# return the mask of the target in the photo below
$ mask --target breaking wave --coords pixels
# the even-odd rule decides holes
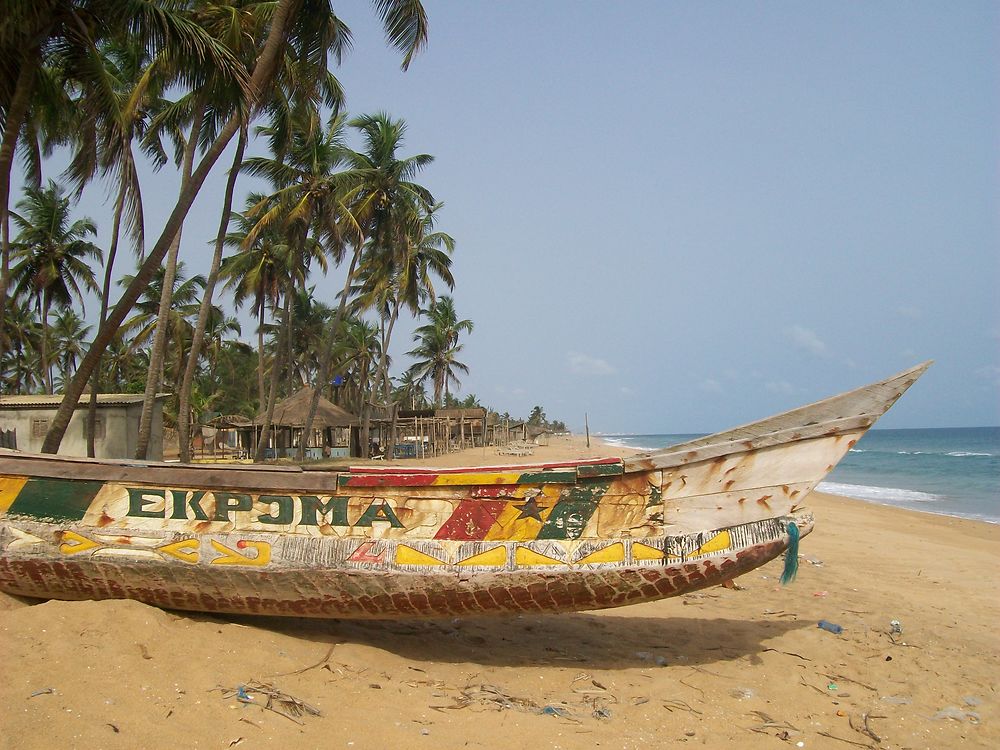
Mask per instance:
[[[886,504],[931,503],[948,499],[936,494],[898,488],[888,488],[875,486],[857,485],[832,482],[821,482],[816,489],[822,492],[868,500]]]

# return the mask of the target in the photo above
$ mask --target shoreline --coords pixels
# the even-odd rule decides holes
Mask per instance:
[[[591,435],[591,446],[587,448],[585,436],[571,434],[552,438],[549,445],[537,446],[531,456],[515,457],[496,454],[495,448],[471,448],[431,458],[401,460],[385,462],[390,465],[451,468],[465,465],[472,466],[542,463],[549,461],[574,460],[587,458],[618,457],[647,452],[646,450],[608,442],[601,436]],[[1000,527],[1000,519],[996,519],[958,515],[940,511],[910,507],[859,496],[823,489],[826,478],[813,493],[854,501],[879,507],[935,517],[943,517]]]
[[[371,622],[223,616],[163,610],[129,600],[36,602],[0,594],[0,658],[6,677],[0,684],[0,748],[103,747],[338,747],[360,750],[388,747],[491,748],[502,735],[509,743],[551,748],[737,747],[762,750],[791,746],[842,750],[846,745],[892,750],[952,747],[988,748],[1000,745],[1000,525],[904,509],[814,492],[804,501],[817,517],[816,530],[801,541],[797,581],[781,587],[781,558],[735,579],[736,588],[711,587],[688,595],[622,608],[568,614]],[[599,457],[622,452],[594,439],[588,449],[582,437],[555,440],[516,461],[539,462]],[[238,690],[257,681],[321,711],[290,717],[238,698]],[[403,464],[413,466],[505,463],[510,458],[482,448]],[[816,627],[821,619],[843,627],[839,635]]]

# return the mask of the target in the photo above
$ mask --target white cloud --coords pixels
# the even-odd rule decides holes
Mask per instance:
[[[775,381],[770,381],[765,384],[766,389],[771,392],[785,395],[789,395],[795,393],[795,389],[793,385],[787,381],[783,380],[779,380]]]
[[[719,381],[713,378],[709,378],[699,383],[699,388],[704,391],[711,393],[722,393],[724,389]]]
[[[582,353],[572,351],[568,353],[568,363],[571,371],[576,374],[587,375],[605,376],[616,374],[617,370],[605,360],[587,355]]]
[[[918,307],[907,305],[897,307],[896,313],[902,317],[916,320],[922,318],[922,312]]]
[[[631,396],[635,393],[633,389],[627,386],[620,386],[619,392],[623,395],[627,396]]]
[[[786,334],[794,345],[817,356],[827,356],[828,350],[826,345],[815,332],[800,325],[795,325],[786,329]]]

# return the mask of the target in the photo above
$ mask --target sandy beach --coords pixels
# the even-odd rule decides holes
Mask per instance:
[[[645,748],[675,746],[770,748],[936,748],[1000,746],[1000,575],[1000,526],[873,505],[814,492],[806,503],[817,515],[816,531],[802,541],[798,579],[791,586],[779,586],[780,559],[737,579],[735,589],[718,587],[650,604],[581,614],[439,621],[350,622],[215,616],[165,611],[132,601],[36,602],[0,594],[0,747],[5,748],[361,748],[429,747]],[[542,461],[623,453],[576,438],[557,438],[525,460]],[[442,465],[505,463],[491,450],[475,449],[419,463]],[[816,627],[821,618],[844,627],[839,635]],[[263,686],[276,692],[270,710]],[[250,702],[238,700],[243,685]]]

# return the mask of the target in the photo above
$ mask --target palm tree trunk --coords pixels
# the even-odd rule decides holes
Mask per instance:
[[[181,237],[179,229],[167,254],[166,264],[157,321],[146,380],[135,458],[141,460],[147,459],[152,422],[152,417],[157,393],[161,390],[163,377],[166,342],[166,335],[173,289],[176,273],[176,262]]]
[[[369,398],[363,401],[361,434],[362,438],[362,457],[369,458],[369,443],[371,414],[374,403],[374,396],[380,389],[383,393],[382,405],[387,406],[389,402],[388,370],[388,346],[398,314],[398,305],[394,305],[392,313],[384,334],[379,366],[372,384]]]
[[[126,179],[123,175],[116,201],[111,242],[106,263],[102,289],[100,319],[99,327],[104,325],[107,315],[112,274],[119,240],[121,222],[126,194]],[[102,354],[91,378],[91,390],[88,408],[87,421],[87,455],[92,458],[96,456],[95,436],[96,420],[97,397],[101,387],[102,368],[101,364]]]
[[[362,250],[363,243],[359,241],[355,248],[348,271],[337,312],[328,329],[323,348],[319,372],[315,383],[308,413],[304,426],[304,433],[310,432],[318,407],[320,394],[324,386],[329,380],[330,370],[336,338],[345,313],[349,292],[354,280],[354,276]],[[300,462],[304,461],[304,447],[301,441],[296,459]]]
[[[263,322],[266,311],[266,300],[262,294],[260,301],[258,313],[258,394],[259,398],[258,403],[258,408],[263,408],[265,404],[264,367],[264,335]]]
[[[10,237],[9,214],[10,181],[16,145],[24,119],[28,111],[38,56],[38,47],[24,52],[12,98],[9,103],[4,122],[2,143],[0,141],[0,310],[6,310],[7,295],[10,279]],[[0,359],[4,353],[6,337],[4,316],[0,315]]]
[[[43,299],[42,304],[42,324],[40,340],[40,365],[42,372],[44,392],[50,395],[52,394],[52,386],[51,365],[49,361],[49,337],[48,314],[50,305],[50,301],[47,293],[43,291],[42,294]]]
[[[260,438],[254,456],[254,463],[260,462],[263,457],[263,452],[268,440],[269,434],[272,428],[273,416],[276,400],[280,372],[283,366],[282,359],[283,345],[285,341],[281,340],[287,335],[287,326],[283,324],[279,328],[279,334],[271,369],[269,388],[264,420],[262,425]],[[287,319],[290,315],[291,292],[286,294],[284,306],[284,314]],[[300,440],[299,450],[301,451],[305,440]]]
[[[135,458],[142,460],[147,458],[156,395],[164,383],[165,362],[170,312],[176,276],[177,261],[183,225],[178,229],[167,255],[163,284],[145,389],[140,421]],[[195,104],[195,115],[192,122],[189,138],[184,150],[180,188],[182,192],[192,175],[194,157],[200,138],[201,130],[207,104],[207,93],[202,93]]]
[[[68,385],[63,399],[54,416],[41,450],[45,453],[57,453],[79,398],[101,355],[134,305],[142,291],[149,283],[167,251],[209,173],[241,125],[241,118],[234,114],[220,132],[181,193],[159,239],[129,285],[122,294],[108,319],[99,331],[75,375]],[[257,94],[257,99],[252,103],[251,110],[256,110],[261,100],[261,92],[269,88],[276,72],[279,55],[283,49],[289,26],[302,0],[280,0],[274,11],[267,40],[252,74],[250,89]],[[12,122],[8,113],[7,123]]]
[[[236,182],[240,169],[247,142],[247,129],[241,128],[236,151],[227,183],[222,215],[216,241],[213,258],[191,345],[190,355],[187,361],[179,391],[178,420],[177,424],[180,453],[180,461],[184,463],[190,462],[190,399],[194,376],[212,305],[212,299],[220,268],[226,233],[228,228]]]

